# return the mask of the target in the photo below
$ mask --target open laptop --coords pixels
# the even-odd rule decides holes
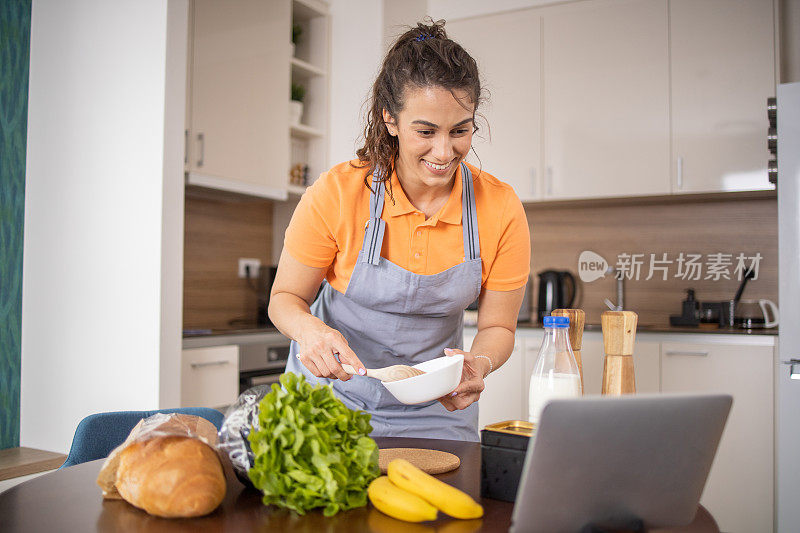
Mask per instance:
[[[591,397],[569,400],[554,400],[545,407],[537,430],[528,448],[512,518],[511,532],[577,532],[590,525],[602,528],[669,527],[689,524],[693,520],[732,402],[732,397],[727,395],[638,395],[618,397]]]

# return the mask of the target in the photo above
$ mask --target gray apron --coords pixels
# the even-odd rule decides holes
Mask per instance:
[[[462,220],[465,261],[434,275],[420,275],[404,269],[380,256],[386,223],[381,217],[384,201],[384,182],[373,179],[373,192],[370,197],[370,215],[362,247],[345,294],[339,292],[324,282],[320,293],[310,309],[312,314],[343,335],[351,348],[367,368],[379,368],[396,364],[414,365],[443,355],[444,348],[463,348],[463,312],[479,295],[482,281],[479,239],[472,176],[466,165],[461,162],[462,184]],[[371,414],[372,436],[395,436],[478,441],[478,403],[474,403],[465,409],[449,412],[437,401],[414,405],[401,404],[378,380],[356,375],[346,382],[316,377],[296,358],[299,347],[293,340],[286,369],[305,376],[310,383],[331,384],[336,395],[348,408],[362,410]]]

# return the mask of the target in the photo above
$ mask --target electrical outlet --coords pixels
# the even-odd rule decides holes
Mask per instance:
[[[250,266],[249,267],[250,273],[250,278],[254,278],[258,276],[258,271],[261,265],[260,259],[250,258],[239,258],[238,263],[238,277],[243,279],[248,277],[246,267]]]

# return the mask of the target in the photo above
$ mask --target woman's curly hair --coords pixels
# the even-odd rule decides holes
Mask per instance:
[[[405,92],[408,87],[422,88],[431,87],[440,87],[448,90],[455,95],[454,91],[461,90],[466,92],[474,105],[473,119],[483,95],[476,62],[459,44],[448,38],[444,28],[445,20],[435,21],[429,18],[423,23],[419,23],[398,37],[385,56],[379,73],[373,85],[368,104],[365,129],[363,134],[364,144],[356,152],[361,168],[367,167],[369,171],[365,178],[365,185],[370,188],[371,174],[386,182],[388,195],[393,199],[389,180],[394,170],[394,163],[399,151],[399,140],[389,134],[383,120],[384,108],[394,119],[403,110]],[[478,129],[473,120],[474,132]]]

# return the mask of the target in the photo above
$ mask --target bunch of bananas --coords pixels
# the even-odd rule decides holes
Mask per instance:
[[[369,499],[377,509],[388,515],[401,520],[412,522],[435,520],[439,510],[455,518],[466,519],[480,518],[483,514],[483,508],[467,494],[431,476],[404,459],[395,459],[388,464],[388,476],[382,476],[372,481],[368,488]]]

